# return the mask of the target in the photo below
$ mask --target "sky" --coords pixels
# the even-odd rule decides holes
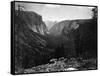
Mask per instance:
[[[44,4],[30,3],[26,3],[16,2],[15,5],[16,10],[18,7],[16,6],[20,5],[24,7],[24,9],[22,10],[28,11],[32,11],[37,13],[42,16],[44,22],[45,21],[49,21],[47,20],[52,21],[58,21],[67,20],[82,19],[88,19],[92,18],[92,10],[91,12],[92,8],[95,8],[93,7],[89,7],[79,6],[65,5],[60,5],[48,4]]]

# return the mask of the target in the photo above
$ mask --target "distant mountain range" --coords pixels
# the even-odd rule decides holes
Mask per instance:
[[[58,22],[56,21],[52,21],[46,20],[48,21],[44,21],[47,27],[48,31]]]

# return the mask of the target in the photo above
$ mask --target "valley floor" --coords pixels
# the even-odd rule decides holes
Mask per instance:
[[[47,72],[45,73],[50,72],[56,72],[69,71],[73,71],[88,70],[96,70],[97,68],[97,60],[93,58],[89,59],[75,58],[71,58],[69,59],[67,58],[62,57],[58,59],[51,59],[49,63],[42,65],[38,65],[40,66],[33,67],[29,69],[25,69],[24,72],[25,73],[42,73]]]

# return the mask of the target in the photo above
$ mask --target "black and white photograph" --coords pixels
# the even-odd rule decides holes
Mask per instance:
[[[98,68],[98,64],[97,66],[98,61],[97,40],[97,28],[98,10],[97,6],[87,5],[64,4],[56,3],[35,2],[19,1],[12,1],[11,4],[11,74],[29,74],[44,73],[61,72],[80,71],[93,70],[97,70]]]

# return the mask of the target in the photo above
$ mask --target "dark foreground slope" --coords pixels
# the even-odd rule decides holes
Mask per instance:
[[[14,21],[15,19],[14,23],[15,21],[14,28],[14,34],[15,32],[14,39],[15,39],[14,50],[12,51],[15,51],[15,68],[16,74],[18,71],[18,73],[22,72],[24,68],[28,68],[41,64],[46,63],[50,58],[52,51],[52,50],[46,47],[47,41],[47,39],[45,35],[46,35],[46,27],[43,21],[42,22],[42,17],[34,12],[21,11],[17,12],[19,11],[15,11],[14,18],[15,18]]]

